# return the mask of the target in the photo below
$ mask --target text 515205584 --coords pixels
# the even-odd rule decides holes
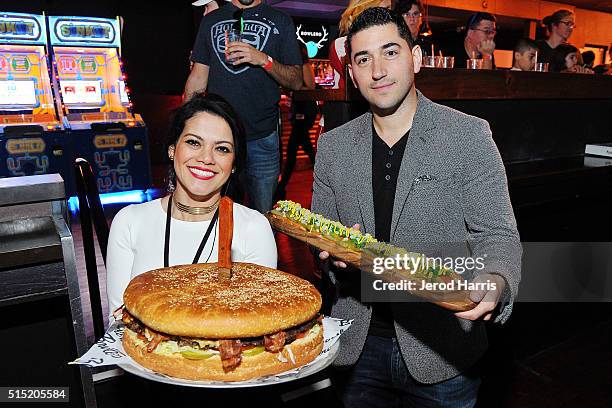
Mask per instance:
[[[16,402],[67,402],[69,401],[69,387],[0,387],[0,403],[9,402],[15,403]]]

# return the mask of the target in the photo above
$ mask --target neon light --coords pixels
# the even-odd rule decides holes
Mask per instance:
[[[107,204],[117,204],[121,203],[130,204],[146,202],[151,200],[158,190],[154,189],[150,189],[145,191],[139,190],[111,193],[101,194],[100,199],[103,206]],[[71,212],[74,213],[78,212],[79,208],[78,196],[73,196],[68,199],[68,206]]]

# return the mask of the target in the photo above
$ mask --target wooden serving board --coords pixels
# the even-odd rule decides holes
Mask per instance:
[[[356,268],[361,269],[361,265],[372,264],[370,255],[361,251],[356,251],[345,247],[333,241],[324,238],[317,233],[312,233],[307,230],[300,224],[278,215],[268,212],[266,216],[270,223],[272,228],[289,236],[307,244],[319,250],[329,252],[331,256],[348,264]],[[411,291],[410,293],[451,311],[464,311],[473,309],[477,304],[470,300],[469,295],[469,291],[454,291],[451,295],[447,292],[425,291]],[[420,282],[422,278],[416,277],[403,271],[395,271],[376,276],[388,282],[398,282],[402,280],[412,280]],[[460,275],[449,277],[444,277],[445,282],[454,279],[461,279]]]
[[[361,264],[362,253],[342,246],[334,242],[324,238],[320,235],[316,233],[312,233],[308,231],[300,224],[272,213],[267,213],[266,216],[274,229],[316,248],[322,251],[327,251],[332,256],[359,269]]]

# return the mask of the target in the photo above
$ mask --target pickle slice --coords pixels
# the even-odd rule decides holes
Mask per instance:
[[[181,351],[180,354],[184,357],[188,359],[196,360],[200,360],[207,359],[214,356],[216,354],[211,351],[207,350],[184,350],[186,351]]]
[[[245,356],[254,356],[260,354],[265,351],[265,347],[263,346],[256,346],[256,347],[246,350],[242,351],[242,354]]]

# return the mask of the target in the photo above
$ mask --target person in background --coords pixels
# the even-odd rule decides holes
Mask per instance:
[[[579,50],[574,46],[570,44],[560,44],[555,49],[552,58],[551,71],[555,72],[572,73],[577,73],[594,74],[593,70],[585,67],[580,63],[578,55],[579,55]]]
[[[603,63],[594,67],[594,72],[598,74],[603,74],[612,75],[612,45],[611,43],[608,49],[608,50],[610,61],[611,62],[607,63],[606,64],[605,57]]]
[[[545,40],[541,40],[537,41],[539,50],[538,62],[552,63],[554,49],[560,45],[566,43],[572,34],[575,27],[575,17],[572,11],[564,9],[556,10],[552,15],[545,17],[542,21],[548,32],[548,38]]]
[[[228,1],[232,1],[230,0],[198,0],[194,2],[193,1],[192,5],[198,7],[204,6],[203,12],[203,16],[205,16],[213,11],[218,9],[222,7]]]
[[[423,56],[431,55],[432,51],[432,45],[434,45],[431,35],[425,35],[421,31],[423,20],[423,6],[420,0],[399,0],[396,5],[394,10],[403,17],[409,29],[414,44],[420,46]]]
[[[533,71],[538,50],[537,44],[534,40],[527,38],[521,38],[516,44],[513,50],[513,65],[511,69],[513,71]]]
[[[292,129],[287,146],[287,152],[285,164],[277,191],[277,195],[278,199],[284,199],[286,195],[286,187],[289,181],[297,159],[297,150],[301,146],[314,166],[315,160],[315,151],[310,140],[309,132],[315,121],[318,111],[316,101],[298,101],[292,100],[291,104],[292,116],[291,121]],[[301,42],[299,43],[302,55],[303,83],[301,90],[313,90],[316,86],[313,67],[309,59],[306,46]]]
[[[593,69],[595,58],[595,54],[592,50],[588,50],[586,51],[581,53],[582,58],[584,67],[586,68]]]
[[[189,99],[195,92],[204,90],[224,96],[239,114],[245,125],[247,137],[247,163],[243,180],[248,194],[249,206],[263,213],[271,210],[280,172],[278,124],[280,93],[279,86],[292,90],[302,88],[302,60],[293,22],[290,16],[258,0],[233,0],[229,4],[203,18],[192,53],[194,64],[185,86],[184,99]],[[226,32],[236,25],[242,32],[242,40],[231,42],[225,47]]]
[[[468,20],[466,26],[466,34],[463,41],[457,42],[453,48],[447,51],[447,55],[455,57],[454,68],[466,68],[467,60],[473,58],[484,59],[484,69],[495,69],[494,57],[495,45],[494,38],[497,32],[496,25],[496,19],[494,15],[484,12],[476,12]]]
[[[167,153],[171,163],[168,175],[168,196],[141,204],[127,206],[120,210],[114,218],[110,229],[107,260],[107,292],[110,315],[123,304],[123,294],[130,280],[136,276],[153,269],[183,264],[217,262],[218,252],[218,225],[215,214],[220,200],[230,185],[235,183],[245,163],[246,144],[243,126],[233,108],[222,98],[213,94],[197,93],[176,110],[172,118],[167,145]],[[277,266],[277,250],[273,233],[267,219],[256,211],[234,202],[234,229],[231,250],[233,260],[237,262],[248,262],[272,268]]]
[[[345,50],[346,36],[350,26],[359,14],[365,10],[374,7],[378,7],[393,8],[393,0],[351,0],[348,6],[342,15],[339,24],[339,32],[340,36],[331,44],[329,54],[330,64],[334,70],[334,89],[341,89],[345,87],[345,75],[344,68],[347,64],[346,57],[346,48]]]

